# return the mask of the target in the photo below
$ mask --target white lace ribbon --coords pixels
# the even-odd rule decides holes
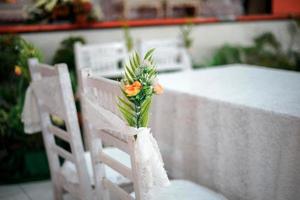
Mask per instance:
[[[119,136],[123,138],[129,135],[137,135],[134,149],[135,151],[137,171],[137,176],[142,200],[152,200],[152,195],[151,190],[160,187],[168,186],[170,183],[165,170],[163,162],[157,143],[155,139],[152,135],[149,128],[140,128],[138,129],[126,126],[125,122],[121,118],[115,114],[99,106],[86,96],[84,96],[84,107],[86,115],[86,120],[96,120],[97,123],[92,125],[98,124],[99,126],[94,128],[104,129],[108,129],[120,134]],[[110,121],[113,123],[108,123]]]
[[[25,100],[21,117],[21,121],[23,122],[24,126],[24,132],[28,134],[31,134],[42,131],[41,130],[40,119],[40,117],[38,109],[37,101],[36,99],[31,85],[27,88],[26,93]]]
[[[137,170],[138,180],[140,188],[141,198],[143,200],[151,200],[153,195],[152,190],[158,188],[168,186],[170,183],[165,170],[163,161],[156,141],[152,135],[149,128],[138,128],[140,129],[130,128],[135,129],[129,132],[131,133],[135,132],[137,135],[135,146],[135,151]]]

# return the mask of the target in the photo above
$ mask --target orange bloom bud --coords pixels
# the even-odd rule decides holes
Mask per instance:
[[[128,96],[130,97],[135,96],[139,93],[142,87],[142,84],[138,81],[136,81],[130,85],[126,85],[124,86],[124,90],[127,95]]]
[[[158,83],[154,86],[154,90],[155,94],[159,94],[158,95],[163,93],[163,91],[164,91],[162,86]]]
[[[16,76],[20,76],[22,74],[22,70],[20,66],[16,65],[14,71]]]

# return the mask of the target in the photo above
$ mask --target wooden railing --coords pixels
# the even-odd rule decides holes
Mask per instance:
[[[75,30],[94,29],[98,29],[119,28],[125,25],[132,27],[157,26],[180,25],[184,24],[188,22],[191,22],[195,24],[201,24],[216,23],[232,21],[237,22],[253,21],[272,20],[281,20],[295,18],[300,18],[300,12],[299,14],[289,15],[284,14],[262,15],[258,15],[240,16],[233,18],[227,18],[223,19],[217,18],[183,18],[161,19],[147,19],[141,20],[119,21],[112,21],[98,22],[83,24],[72,24],[68,23],[64,24],[47,24],[25,25],[6,25],[0,26],[0,34],[7,33],[20,33],[41,32],[62,31]]]

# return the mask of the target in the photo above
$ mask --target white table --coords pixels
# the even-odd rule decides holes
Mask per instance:
[[[228,198],[232,200],[295,200],[300,198],[300,73],[243,65],[231,65],[231,66],[168,74],[163,74],[159,76],[160,81],[166,90],[165,94],[156,98],[153,107],[152,122],[151,126],[159,144],[168,172],[175,178],[186,178],[221,192]]]

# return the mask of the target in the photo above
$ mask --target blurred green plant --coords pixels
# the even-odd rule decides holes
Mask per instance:
[[[0,150],[1,154],[0,159],[0,183],[9,183],[49,177],[49,173],[45,154],[43,151],[43,144],[41,134],[25,135],[23,129],[23,124],[21,121],[21,114],[23,107],[25,92],[29,84],[30,78],[27,60],[32,57],[38,58],[38,60],[42,61],[42,54],[34,45],[17,35],[1,35],[0,38],[0,84]],[[43,159],[44,166],[43,170],[33,171],[31,169],[26,163],[29,157],[35,160],[37,155]],[[36,165],[34,161],[30,161],[32,165]]]
[[[66,63],[68,67],[72,84],[73,91],[76,91],[77,84],[76,71],[75,60],[74,47],[75,43],[79,42],[83,44],[85,44],[86,43],[84,38],[77,36],[79,37],[75,37],[71,36],[73,37],[69,37],[61,41],[60,46],[58,49],[55,53],[52,63],[55,64],[62,63]]]
[[[185,48],[189,49],[192,46],[193,42],[193,38],[191,37],[191,33],[193,29],[194,25],[192,22],[193,21],[188,21],[185,25],[180,27],[181,35],[183,43],[185,47]]]
[[[5,35],[0,37],[0,81],[1,83],[9,81],[13,81],[10,79],[15,79],[14,72],[14,66],[17,64],[16,61],[18,59],[20,52],[20,48],[19,50],[20,45],[20,41],[19,37],[12,35]]]
[[[239,63],[262,66],[282,69],[300,71],[300,67],[297,63],[297,59],[299,58],[300,52],[293,52],[293,54],[289,54],[290,50],[284,51],[282,48],[280,43],[272,33],[267,32],[260,35],[253,40],[253,45],[249,46],[233,45],[226,44],[220,48],[216,50],[210,61],[205,66],[212,66]]]
[[[0,49],[1,53],[0,60],[1,81],[0,92],[0,110],[1,114],[0,125],[1,126],[0,133],[1,136],[8,136],[23,135],[23,125],[21,121],[21,112],[23,107],[23,103],[25,95],[25,91],[29,84],[30,78],[28,65],[27,60],[33,57],[37,58],[38,60],[42,60],[42,55],[39,49],[38,49],[33,45],[19,36],[15,35],[2,35],[0,38]]]
[[[129,29],[128,25],[124,25],[126,26],[123,26],[124,35],[126,47],[128,52],[131,52],[133,50],[134,44],[133,39],[130,33],[130,29]]]

